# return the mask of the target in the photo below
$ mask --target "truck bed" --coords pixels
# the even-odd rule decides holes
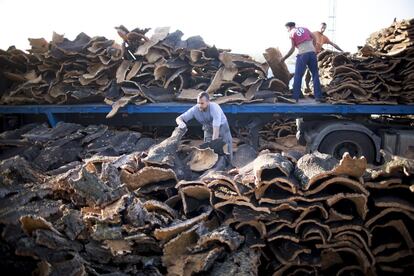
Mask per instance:
[[[221,105],[224,112],[230,114],[271,114],[273,113],[297,116],[316,115],[367,115],[373,114],[382,115],[414,115],[414,105],[386,105],[356,104],[352,105],[342,104],[318,103],[304,99],[297,104],[279,103],[272,104],[268,103],[238,104],[225,104]],[[52,126],[56,125],[57,121],[54,114],[89,114],[93,113],[108,114],[111,110],[111,106],[100,103],[98,104],[55,105],[30,105],[0,106],[0,114],[43,114],[47,116],[49,122]],[[168,102],[170,103],[153,103],[141,105],[128,105],[120,109],[117,113],[126,114],[148,114],[173,113],[178,114],[184,112],[194,104],[186,103]]]

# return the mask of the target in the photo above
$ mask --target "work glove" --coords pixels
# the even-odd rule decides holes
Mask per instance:
[[[180,122],[179,124],[178,122],[178,126],[180,129],[184,129],[188,127],[187,126],[184,122]]]
[[[210,148],[213,149],[214,152],[219,155],[223,155],[225,154],[223,148],[226,143],[220,138],[218,138],[209,142],[206,142],[200,145],[199,148],[202,149]]]

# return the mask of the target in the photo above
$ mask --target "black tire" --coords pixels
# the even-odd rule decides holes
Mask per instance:
[[[324,138],[320,144],[318,149],[320,152],[329,154],[338,159],[342,158],[343,153],[349,152],[351,156],[358,156],[356,157],[364,156],[368,163],[374,163],[376,154],[375,147],[371,139],[366,135],[362,133],[353,131],[341,131],[343,130],[330,133]]]

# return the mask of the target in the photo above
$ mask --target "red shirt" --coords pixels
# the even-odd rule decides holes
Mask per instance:
[[[306,28],[302,27],[296,27],[298,28],[293,28],[290,32],[290,37],[293,41],[296,48],[299,44],[300,44],[306,41],[312,40],[311,32]]]

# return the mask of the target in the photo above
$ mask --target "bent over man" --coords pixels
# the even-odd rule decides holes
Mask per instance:
[[[181,128],[185,128],[187,122],[194,118],[201,124],[204,132],[204,142],[210,142],[215,139],[220,138],[226,143],[228,151],[230,155],[230,162],[233,156],[232,149],[232,138],[228,122],[226,117],[220,106],[216,103],[210,102],[209,98],[209,94],[206,92],[201,92],[197,98],[197,104],[192,107],[184,113],[177,117],[176,120],[177,125]]]

